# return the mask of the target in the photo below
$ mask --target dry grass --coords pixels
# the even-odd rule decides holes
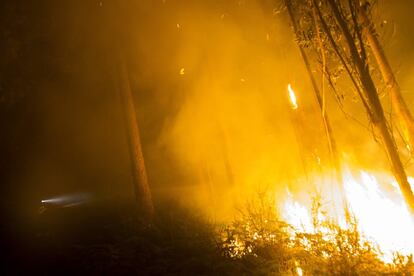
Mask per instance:
[[[314,201],[312,213],[314,230],[310,233],[301,231],[280,220],[274,208],[275,204],[271,201],[262,198],[253,203],[249,203],[240,213],[240,217],[220,230],[220,245],[223,255],[242,263],[248,273],[264,275],[387,275],[414,275],[414,268],[413,257],[396,254],[392,263],[386,263],[381,259],[382,254],[379,248],[373,243],[369,241],[358,232],[358,223],[352,215],[348,213],[346,227],[341,227],[333,221],[324,218],[324,213],[318,200]]]

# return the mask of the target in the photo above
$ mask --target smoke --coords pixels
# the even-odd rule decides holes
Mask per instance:
[[[143,8],[152,15],[150,22],[145,24],[150,31],[136,34],[131,52],[137,55],[136,70],[133,74],[135,87],[138,95],[150,90],[152,100],[137,101],[141,125],[145,143],[154,144],[147,152],[146,158],[151,180],[159,183],[159,189],[187,203],[196,204],[220,217],[234,208],[236,204],[265,191],[284,190],[288,180],[303,171],[292,123],[292,112],[288,100],[287,84],[291,82],[298,90],[301,109],[312,111],[306,117],[304,124],[310,124],[309,132],[317,135],[322,122],[315,111],[314,101],[288,22],[283,14],[279,13],[279,6],[271,2],[250,1],[202,2],[183,1],[179,2],[166,1]],[[156,127],[147,122],[156,123],[154,117],[159,117],[162,127],[158,133],[154,133],[155,139],[145,139],[145,130]],[[159,173],[163,166],[175,168],[175,172]]]
[[[125,130],[120,103],[116,93],[117,59],[121,54],[127,58],[150,185],[156,198],[170,197],[219,217],[228,215],[234,207],[248,198],[265,191],[284,193],[286,189],[310,191],[312,187],[295,186],[293,179],[307,173],[304,158],[322,159],[321,172],[327,168],[327,147],[319,111],[292,33],[287,16],[277,1],[232,0],[228,1],[191,1],[187,0],[131,1],[112,2],[89,0],[55,4],[46,0],[33,9],[40,12],[31,14],[26,27],[33,26],[34,37],[30,37],[27,50],[19,62],[27,66],[26,79],[33,89],[26,100],[30,109],[23,124],[37,126],[21,132],[24,153],[17,159],[25,161],[12,174],[29,198],[36,194],[36,202],[51,195],[97,190],[103,194],[127,199],[133,196]],[[347,96],[344,102],[346,117],[331,94],[326,94],[327,109],[339,147],[348,161],[364,166],[387,167],[379,146],[373,142],[362,106],[353,96],[349,83],[344,83],[340,90]],[[394,34],[398,38],[394,49],[388,48],[391,60],[399,60],[409,64],[400,53],[400,49],[412,49],[411,19],[400,5],[385,1],[380,6],[385,18],[396,18],[395,24],[406,28]],[[292,110],[289,104],[287,86],[292,83],[298,102],[298,110]],[[409,65],[401,74],[402,86],[408,93],[412,80]]]

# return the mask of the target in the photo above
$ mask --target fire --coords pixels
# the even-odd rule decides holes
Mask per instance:
[[[353,172],[348,168],[343,175],[344,191],[348,206],[351,213],[355,218],[358,224],[358,230],[363,237],[379,246],[383,256],[384,261],[391,262],[394,253],[397,252],[407,255],[414,254],[414,221],[405,204],[401,193],[392,176],[388,174],[369,173],[364,171]],[[292,199],[292,195],[289,192],[288,197],[283,206],[285,219],[298,230],[311,233],[315,231],[313,228],[311,211],[306,205]],[[331,198],[326,194],[323,195],[333,206],[327,206],[328,208],[338,210],[343,208],[340,200]],[[342,227],[346,227],[344,222],[346,221],[344,211],[339,214],[330,214],[330,216],[338,216],[328,218],[335,220]],[[412,184],[414,179],[410,178]]]
[[[299,266],[298,262],[295,262],[296,270],[298,276],[302,276],[303,275],[303,271],[301,267]]]
[[[287,88],[289,93],[289,98],[291,103],[292,109],[297,109],[298,107],[297,101],[294,90],[292,89],[291,84],[290,85],[289,83]]]
[[[390,173],[368,172],[348,167],[343,167],[342,183],[337,183],[327,175],[313,176],[313,181],[321,193],[321,199],[330,203],[324,208],[330,211],[324,213],[324,217],[318,217],[322,214],[312,214],[311,207],[299,200],[295,200],[289,190],[287,194],[287,198],[282,207],[284,219],[298,231],[309,233],[320,231],[325,234],[324,229],[314,229],[315,215],[318,221],[332,221],[341,228],[348,228],[345,209],[356,220],[358,231],[365,240],[379,247],[383,255],[384,262],[392,262],[393,253],[397,252],[406,255],[414,254],[414,219],[406,205],[399,187]],[[295,93],[290,84],[287,85],[292,109],[298,109]],[[414,178],[409,178],[410,183],[414,183]]]

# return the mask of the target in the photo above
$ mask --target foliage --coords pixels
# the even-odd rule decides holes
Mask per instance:
[[[385,274],[410,275],[414,272],[412,256],[396,255],[392,264],[385,263],[381,258],[381,253],[378,247],[360,234],[357,221],[351,214],[347,215],[346,225],[341,227],[337,222],[327,219],[319,201],[314,201],[312,213],[313,219],[313,231],[307,232],[296,229],[279,219],[272,204],[265,206],[262,199],[257,206],[249,204],[241,214],[240,218],[221,230],[221,247],[225,256],[236,258],[238,262],[245,263],[252,273],[264,275],[316,275],[372,275]]]
[[[221,240],[219,244],[222,249],[224,256],[238,259],[245,264],[250,272],[257,274],[269,274],[267,273],[285,274],[294,267],[295,260],[288,231],[289,226],[278,218],[273,204],[262,196],[258,201],[248,203],[245,209],[240,211],[240,218],[236,219],[230,224],[225,226],[219,231]]]
[[[361,101],[365,108],[371,109],[369,101],[364,94],[364,89],[356,63],[356,58],[361,60],[370,76],[375,81],[378,92],[385,90],[379,72],[373,64],[371,54],[363,36],[363,27],[358,15],[360,11],[364,9],[367,14],[372,15],[372,11],[376,6],[376,0],[361,1],[357,0],[296,0],[291,2],[292,7],[298,28],[295,34],[298,45],[303,46],[310,58],[313,68],[317,69],[319,75],[324,77],[327,85],[332,91],[339,106],[346,116],[352,118],[361,124],[356,118],[345,110],[345,101],[353,102]],[[334,14],[332,6],[336,6],[340,17],[346,25],[349,31],[351,41],[348,41],[341,28],[340,24]],[[348,48],[349,42],[356,46],[357,53],[354,53]]]

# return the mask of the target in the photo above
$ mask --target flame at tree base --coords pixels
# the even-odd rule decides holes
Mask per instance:
[[[283,218],[297,230],[306,233],[313,233],[316,231],[315,226],[315,214],[318,220],[323,221],[333,221],[340,227],[344,229],[349,227],[347,212],[355,220],[356,224],[357,230],[366,241],[378,246],[382,254],[382,259],[386,262],[391,262],[396,252],[405,255],[409,255],[414,254],[414,220],[405,203],[397,184],[391,175],[380,173],[370,173],[363,171],[358,171],[355,173],[348,168],[344,170],[343,181],[343,189],[344,197],[338,197],[339,189],[332,193],[322,193],[321,198],[327,203],[321,207],[328,210],[325,212],[312,213],[312,207],[308,207],[305,203],[293,199],[292,195],[288,191],[288,197],[281,207]],[[414,179],[409,178],[410,183],[414,183]],[[340,184],[332,182],[338,187]],[[322,183],[324,177],[320,177]],[[321,187],[322,192],[325,187]],[[345,205],[342,199],[345,199]]]

